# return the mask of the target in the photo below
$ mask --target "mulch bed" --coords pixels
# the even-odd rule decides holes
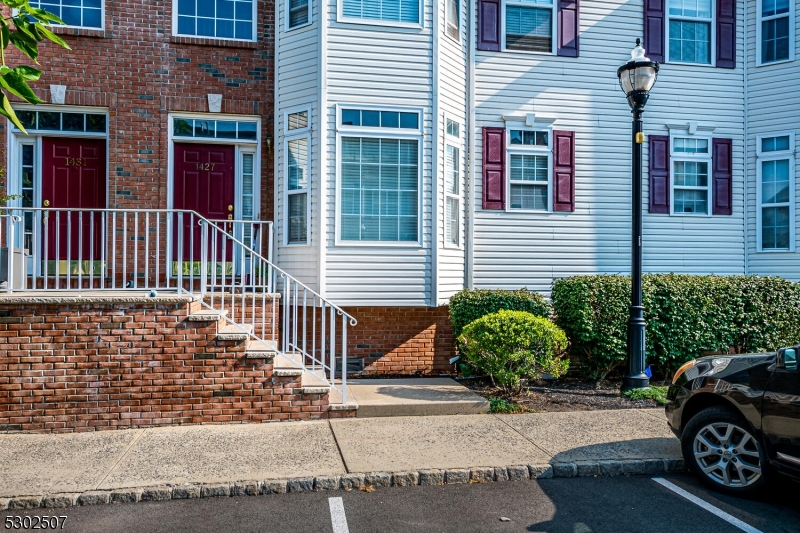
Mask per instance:
[[[520,394],[506,395],[492,385],[490,380],[486,378],[464,379],[459,382],[484,397],[503,398],[522,407],[528,412],[558,412],[663,407],[653,400],[640,400],[636,401],[620,396],[621,381],[591,381],[568,377],[557,380],[531,383],[524,387]]]

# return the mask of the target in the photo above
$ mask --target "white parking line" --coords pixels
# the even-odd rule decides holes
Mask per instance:
[[[343,505],[343,501],[341,497],[329,497],[329,503],[333,532],[334,533],[349,533],[347,522]]]
[[[674,484],[662,478],[653,478],[654,481],[720,518],[747,533],[763,533],[755,528],[688,492]]]

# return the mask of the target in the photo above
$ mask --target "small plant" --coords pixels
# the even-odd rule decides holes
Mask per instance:
[[[621,395],[635,401],[648,400],[652,400],[661,405],[667,405],[667,398],[666,396],[668,387],[664,386],[650,386],[649,388],[639,389],[634,389],[623,392]]]
[[[522,289],[512,291],[508,290],[464,289],[452,297],[449,304],[450,319],[456,337],[460,336],[464,327],[475,320],[492,313],[502,310],[524,311],[547,318],[551,317],[551,308],[548,302],[538,293]]]
[[[565,373],[569,365],[569,361],[563,358],[567,345],[567,339],[565,333],[548,319],[525,312],[501,310],[478,319],[466,326],[458,340],[458,345],[465,358],[479,373],[488,375],[494,384],[506,392],[519,391],[522,379],[538,379],[544,372],[557,378]]]
[[[510,414],[524,412],[524,407],[509,401],[505,398],[489,397],[490,407],[490,413],[501,413]]]

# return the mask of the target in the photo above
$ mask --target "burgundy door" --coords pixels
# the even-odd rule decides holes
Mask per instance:
[[[234,168],[235,146],[190,144],[174,143],[174,209],[195,211],[208,220],[222,220],[233,219],[234,211],[235,177]],[[183,260],[201,260],[202,229],[196,222],[192,225],[192,217],[183,215]],[[232,256],[231,241],[219,238],[215,241],[217,250],[217,260],[222,260],[224,251],[224,260],[230,261]],[[177,257],[178,236],[176,232],[176,255]],[[211,252],[212,241],[209,241],[209,253]]]
[[[106,140],[51,138],[44,137],[42,141],[42,207],[69,209],[106,209]],[[47,215],[47,260],[101,260],[102,230],[102,213],[87,211],[49,211]]]

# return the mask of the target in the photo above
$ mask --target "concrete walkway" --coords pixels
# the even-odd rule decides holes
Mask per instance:
[[[0,508],[62,507],[71,505],[181,498],[357,488],[373,486],[501,481],[509,479],[655,473],[682,468],[679,443],[668,428],[661,409],[506,415],[475,415],[342,419],[327,421],[229,425],[205,425],[50,435],[0,434]]]

